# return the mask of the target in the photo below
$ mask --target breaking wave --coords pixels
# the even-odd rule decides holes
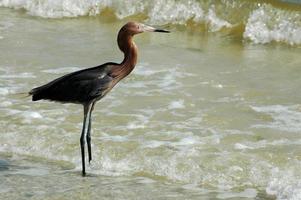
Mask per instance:
[[[273,42],[283,42],[292,45],[301,45],[301,16],[300,12],[301,8],[301,4],[293,4],[290,2],[297,2],[290,0],[288,4],[283,1],[250,1],[234,0],[208,1],[192,0],[188,1],[184,0],[166,0],[150,1],[138,0],[134,1],[130,0],[45,0],[0,0],[0,6],[25,10],[28,14],[45,18],[56,18],[86,16],[102,16],[106,15],[113,16],[117,19],[122,19],[133,16],[138,16],[147,23],[165,25],[180,25],[187,26],[197,31],[215,32],[220,31],[227,31],[231,34],[235,33],[248,41],[263,44]]]

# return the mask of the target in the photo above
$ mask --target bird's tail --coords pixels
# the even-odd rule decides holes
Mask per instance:
[[[38,88],[35,88],[28,92],[28,96],[32,96],[32,101],[36,101],[40,99],[41,99],[39,90],[39,86]]]
[[[47,84],[33,89],[27,94],[30,96],[32,96],[32,101],[37,101],[43,99],[47,97],[47,93],[44,92],[49,88],[49,85]]]

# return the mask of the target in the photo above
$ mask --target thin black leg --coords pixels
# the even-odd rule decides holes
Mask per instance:
[[[89,107],[89,105],[85,105],[84,108],[84,115],[83,126],[81,135],[80,140],[81,151],[82,161],[82,175],[84,176],[86,175],[85,168],[85,149],[84,151],[85,147],[85,131],[87,115],[89,110],[90,105]]]
[[[89,120],[88,128],[86,137],[88,150],[89,163],[90,163],[92,159],[91,144],[91,120],[92,112],[94,108],[95,102],[93,102],[91,108],[89,112],[89,116],[88,120]]]

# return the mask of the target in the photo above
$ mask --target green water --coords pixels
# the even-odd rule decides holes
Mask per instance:
[[[92,135],[93,162],[87,167],[88,177],[84,178],[80,176],[81,166],[79,140],[82,123],[82,109],[79,105],[61,104],[50,102],[33,102],[22,93],[69,72],[98,65],[109,61],[120,62],[124,56],[117,49],[116,38],[117,32],[127,19],[117,21],[109,17],[85,17],[69,19],[44,19],[27,15],[23,10],[16,11],[0,7],[0,199],[272,199],[276,198],[295,199],[300,198],[301,142],[300,135],[301,129],[300,78],[301,64],[300,47],[279,43],[270,43],[266,45],[257,45],[236,36],[221,32],[212,34],[189,31],[181,27],[169,26],[171,34],[147,33],[135,36],[135,41],[139,49],[138,63],[132,74],[116,86],[107,97],[97,103],[93,116]]]

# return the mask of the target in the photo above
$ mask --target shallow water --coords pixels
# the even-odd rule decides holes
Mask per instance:
[[[71,71],[94,66],[109,61],[119,61],[123,58],[116,45],[116,34],[120,27],[127,19],[117,20],[110,16],[50,19],[45,19],[29,15],[23,10],[0,9],[0,129],[0,199],[185,199],[300,199],[301,193],[301,139],[300,68],[301,64],[300,47],[282,43],[270,43],[266,45],[258,45],[222,31],[215,33],[193,31],[170,25],[171,34],[145,34],[136,36],[135,41],[139,48],[139,58],[137,66],[131,75],[117,85],[106,98],[97,103],[93,116],[93,129],[92,136],[93,160],[87,170],[89,175],[86,179],[80,176],[81,164],[79,139],[82,123],[82,108],[76,105],[47,102],[33,102],[22,93]],[[138,15],[129,19],[142,20]]]

